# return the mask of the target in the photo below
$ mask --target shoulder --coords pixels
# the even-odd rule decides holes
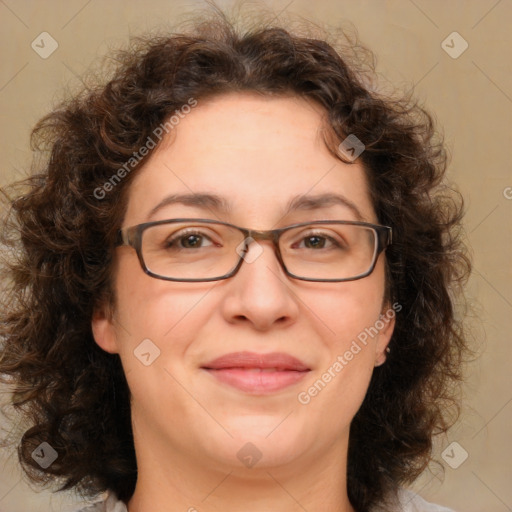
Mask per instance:
[[[450,508],[449,508],[426,501],[420,496],[414,492],[404,488],[398,490],[398,496],[399,504],[398,502],[397,512],[456,512]]]
[[[391,498],[385,503],[376,507],[372,508],[371,512],[456,512],[453,510],[443,506],[428,502],[420,496],[412,491],[400,487],[395,498]]]
[[[109,493],[106,498],[101,501],[87,506],[77,511],[78,512],[127,512],[127,508],[125,504],[121,501],[117,499],[117,496],[113,493]]]

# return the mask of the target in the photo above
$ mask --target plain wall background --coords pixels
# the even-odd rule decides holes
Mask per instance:
[[[467,290],[470,300],[476,303],[478,314],[473,321],[476,345],[482,352],[481,358],[470,367],[464,393],[463,413],[456,427],[437,445],[437,455],[444,467],[444,478],[435,465],[414,484],[413,489],[429,500],[449,506],[460,512],[512,512],[512,438],[511,333],[512,323],[512,61],[509,54],[512,44],[512,2],[508,0],[317,0],[280,0],[266,3],[278,14],[284,10],[334,25],[350,21],[356,26],[362,42],[376,53],[379,73],[391,83],[404,87],[416,85],[416,94],[435,115],[444,132],[452,157],[448,177],[457,184],[466,201],[465,227],[473,255],[474,271]],[[2,161],[0,186],[22,177],[22,171],[30,161],[29,133],[32,126],[62,95],[63,87],[79,88],[80,76],[111,48],[124,44],[129,36],[164,28],[204,2],[152,0],[142,2],[115,0],[28,1],[2,0],[0,4],[0,40],[2,56],[0,75],[0,96]],[[37,494],[23,479],[15,456],[6,452],[0,458],[0,512],[69,511],[75,509],[72,495]],[[58,50],[43,60],[30,46],[41,32],[48,32],[58,43]],[[468,459],[455,470],[439,455],[451,442],[457,442],[468,454]],[[454,60],[440,44],[455,30],[469,43],[467,50]],[[217,0],[220,7],[231,7],[233,1]],[[456,446],[452,456],[460,457],[461,450]],[[456,39],[453,52],[461,47]]]

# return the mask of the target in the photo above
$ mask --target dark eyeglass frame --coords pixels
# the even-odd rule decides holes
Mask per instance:
[[[244,261],[244,255],[242,255],[233,270],[223,276],[203,279],[181,278],[172,278],[153,273],[146,265],[142,253],[142,237],[145,230],[156,225],[177,223],[189,221],[224,225],[239,230],[244,236],[244,240],[251,238],[256,241],[269,240],[273,242],[274,247],[277,258],[286,275],[298,280],[318,282],[341,282],[357,280],[370,275],[374,270],[378,257],[392,242],[392,227],[358,221],[342,221],[322,220],[298,223],[281,228],[261,231],[240,227],[226,222],[209,219],[191,218],[178,218],[144,223],[119,229],[115,243],[115,247],[124,246],[130,246],[135,249],[143,271],[149,276],[167,281],[186,282],[207,282],[228,279],[236,274]],[[322,279],[301,277],[289,272],[284,263],[279,246],[279,239],[282,234],[291,229],[303,226],[318,225],[324,224],[342,224],[368,227],[376,232],[377,248],[374,254],[372,263],[368,271],[355,277],[338,279]]]

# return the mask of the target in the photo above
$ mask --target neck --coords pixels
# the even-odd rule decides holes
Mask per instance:
[[[263,464],[263,460],[252,468],[222,466],[216,461],[195,459],[194,455],[171,450],[168,445],[152,448],[146,437],[141,451],[137,449],[138,478],[134,494],[128,504],[128,512],[233,512],[243,510],[247,512],[267,512],[272,509],[281,512],[296,512],[306,510],[318,510],[321,505],[322,512],[355,512],[347,497],[346,483],[346,444],[335,448],[324,454],[315,453],[314,458],[306,455],[287,464]]]

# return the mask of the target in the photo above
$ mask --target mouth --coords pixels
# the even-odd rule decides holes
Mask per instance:
[[[297,383],[305,377],[311,370],[306,364],[291,355],[283,353],[260,354],[249,352],[239,352],[225,355],[210,362],[201,367],[217,380],[232,387],[249,394],[267,394],[276,392]]]

